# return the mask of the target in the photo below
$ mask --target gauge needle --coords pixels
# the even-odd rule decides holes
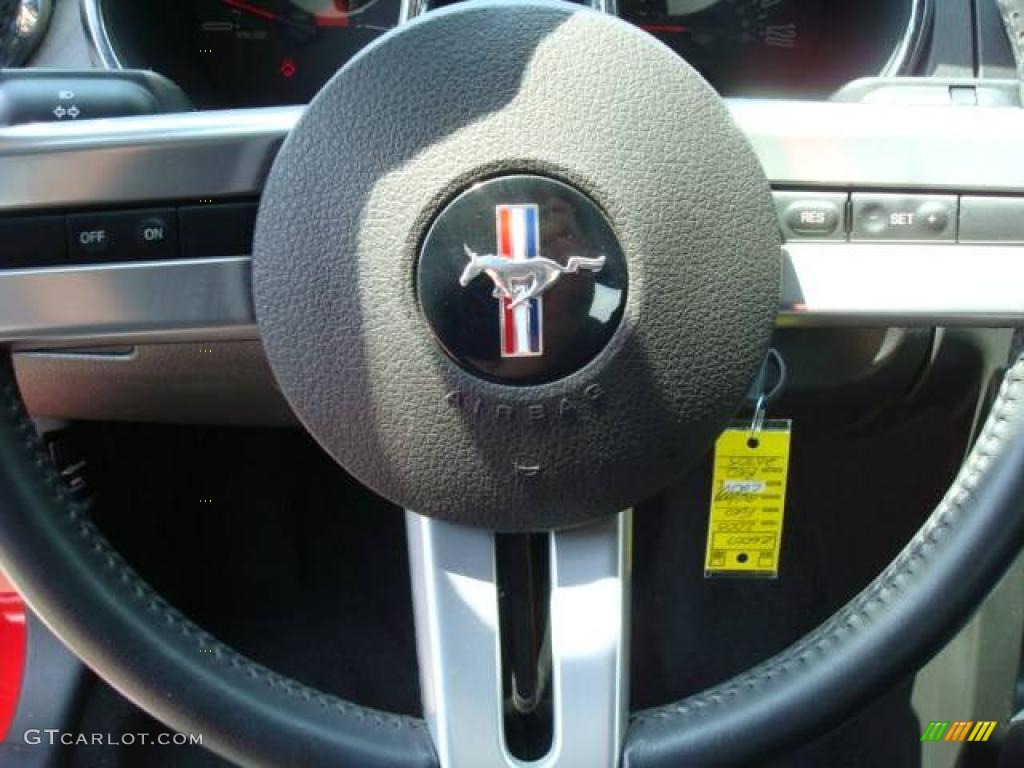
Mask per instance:
[[[303,22],[242,0],[221,0],[222,4],[239,11],[262,19],[296,27],[306,27]],[[326,16],[311,15],[312,24],[319,27],[337,27],[350,25],[348,15]]]
[[[686,32],[686,27],[681,25],[665,24],[646,24],[639,27],[645,31],[652,32],[677,33],[682,33]]]
[[[266,20],[275,21],[281,20],[280,15],[262,7],[256,6],[242,0],[221,0],[222,4],[228,6],[237,10]]]

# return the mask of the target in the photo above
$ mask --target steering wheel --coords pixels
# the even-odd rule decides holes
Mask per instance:
[[[1012,366],[977,443],[945,499],[894,562],[835,616],[783,653],[701,695],[627,717],[630,509],[698,461],[735,411],[764,356],[781,305],[790,319],[863,307],[862,318],[998,322],[1002,315],[946,294],[909,296],[882,285],[858,295],[872,259],[815,266],[781,245],[764,163],[736,123],[745,106],[726,106],[694,70],[649,36],[614,18],[570,4],[478,2],[430,13],[381,38],[339,72],[300,116],[290,110],[151,118],[17,131],[0,140],[0,190],[5,201],[35,200],[50,163],[79,161],[85,181],[61,190],[63,204],[183,198],[201,179],[211,197],[263,186],[252,262],[227,259],[104,271],[106,305],[48,304],[45,277],[21,284],[32,320],[4,325],[0,446],[0,559],[29,604],[78,656],[125,696],[174,729],[203,733],[207,747],[245,766],[516,766],[504,744],[494,532],[549,531],[554,737],[543,766],[713,766],[754,762],[834,726],[939,649],[1008,566],[1024,536],[1024,361]],[[318,692],[244,658],[200,629],[152,590],[107,542],[52,468],[21,403],[8,353],[22,340],[80,338],[206,338],[252,331],[252,314],[280,387],[304,426],[336,461],[368,487],[406,509],[425,718],[386,714]],[[805,182],[824,185],[838,166],[857,184],[857,157],[823,156],[798,168]],[[819,288],[826,269],[835,269],[851,292],[829,309]],[[780,152],[799,155],[826,123],[803,122]],[[951,160],[949,185],[970,171]]]

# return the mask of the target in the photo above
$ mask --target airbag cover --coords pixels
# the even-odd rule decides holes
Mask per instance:
[[[565,527],[630,506],[657,490],[700,458],[737,406],[764,353],[778,306],[781,254],[769,190],[757,159],[716,94],[694,70],[652,37],[612,17],[566,3],[468,3],[432,13],[381,38],[339,72],[317,96],[281,150],[268,179],[258,220],[254,256],[254,291],[258,323],[276,378],[299,418],[334,459],[372,489],[405,508],[459,522],[512,531]],[[587,365],[551,382],[517,386],[472,374],[446,354],[427,324],[415,290],[418,256],[431,225],[449,202],[481,180],[522,173],[555,179],[586,195],[601,211],[620,244],[629,287],[615,334]],[[494,237],[492,231],[466,234],[466,242]]]

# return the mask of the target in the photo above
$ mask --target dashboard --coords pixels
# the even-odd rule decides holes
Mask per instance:
[[[108,68],[153,69],[180,85],[199,109],[210,109],[299,104],[309,101],[335,71],[375,39],[417,13],[451,3],[447,0],[273,0],[83,0],[84,17],[99,60]],[[910,74],[916,65],[929,29],[932,0],[617,0],[593,0],[657,38],[699,70],[725,96],[823,99],[849,81],[866,76]]]

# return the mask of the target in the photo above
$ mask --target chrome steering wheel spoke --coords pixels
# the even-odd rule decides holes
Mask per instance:
[[[452,524],[406,512],[419,664],[425,715],[443,768],[466,766],[518,766],[526,762],[513,756],[507,744],[502,715],[507,697],[502,681],[502,633],[510,630],[499,621],[499,594],[494,535],[486,530]],[[547,535],[551,584],[549,599],[553,736],[547,754],[531,764],[553,768],[572,766],[598,768],[618,765],[627,714],[631,535],[631,513],[627,511],[585,527]]]
[[[67,212],[98,205],[126,208],[258,197],[278,148],[302,113],[301,108],[276,108],[33,125],[0,129],[0,217]],[[727,104],[757,153],[772,185],[786,189],[925,191],[949,194],[1024,195],[1024,112],[1012,109],[781,102],[733,100]],[[199,260],[75,265],[29,269],[0,269],[0,343],[22,348],[256,337],[247,256]],[[917,326],[946,325],[1010,326],[1024,323],[1024,294],[1014,289],[1024,281],[1024,242],[977,245],[952,244],[792,242],[783,247],[784,273],[779,320],[780,325]]]

